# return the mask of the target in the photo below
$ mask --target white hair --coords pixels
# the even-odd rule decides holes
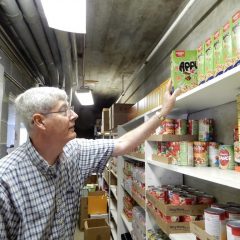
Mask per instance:
[[[55,107],[59,100],[60,101],[67,101],[68,99],[67,95],[65,91],[55,87],[34,87],[36,88],[31,88],[27,90],[23,93],[18,96],[15,101],[16,110],[20,115],[25,126],[29,133],[32,127],[32,118],[33,114],[38,113],[46,113],[50,111],[54,107]]]

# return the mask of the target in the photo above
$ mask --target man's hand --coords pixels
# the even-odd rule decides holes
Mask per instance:
[[[181,91],[180,88],[177,88],[171,95],[172,86],[172,82],[173,81],[169,80],[167,86],[166,92],[164,94],[164,98],[161,111],[161,116],[165,116],[164,117],[170,113],[175,104],[176,98],[176,97],[180,95]]]

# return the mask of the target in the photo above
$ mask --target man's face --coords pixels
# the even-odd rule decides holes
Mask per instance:
[[[78,116],[74,111],[70,108],[68,103],[64,101],[59,101],[57,105],[48,113],[44,114],[45,118],[46,133],[49,138],[53,138],[53,140],[60,142],[64,145],[69,141],[75,138],[76,134],[74,130],[75,122]]]

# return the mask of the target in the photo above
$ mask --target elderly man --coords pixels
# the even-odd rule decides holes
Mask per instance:
[[[77,139],[74,129],[75,121],[78,116],[69,105],[66,92],[57,88],[49,87],[32,88],[26,91],[17,97],[16,102],[16,109],[20,113],[29,135],[29,140],[24,144],[15,149],[12,153],[0,160],[0,239],[35,239],[73,239],[78,214],[81,189],[87,177],[94,172],[101,172],[104,168],[110,156],[117,156],[125,154],[145,140],[159,125],[163,119],[172,109],[179,91],[175,91],[172,95],[170,94],[171,82],[169,82],[167,90],[165,94],[165,100],[162,109],[146,122],[135,129],[116,139],[101,139],[97,140]]]

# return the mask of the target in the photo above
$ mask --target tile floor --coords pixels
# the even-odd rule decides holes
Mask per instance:
[[[77,226],[75,231],[74,240],[84,240],[84,232],[79,230],[78,226]]]

